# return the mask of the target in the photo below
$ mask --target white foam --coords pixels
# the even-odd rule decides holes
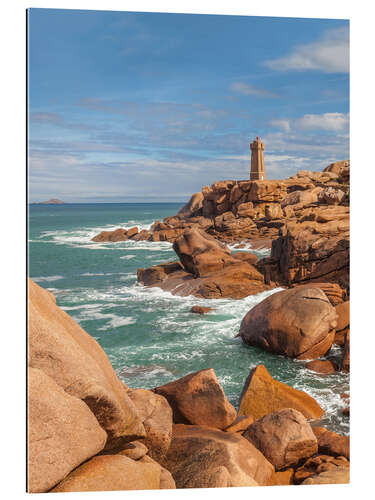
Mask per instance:
[[[102,315],[104,316],[111,317],[111,320],[104,325],[103,327],[97,329],[103,331],[104,331],[108,330],[112,328],[116,328],[133,324],[137,323],[135,319],[131,317],[121,317],[114,314],[110,314],[112,315]]]
[[[58,275],[55,276],[39,277],[32,277],[32,280],[38,282],[51,282],[56,281],[64,278],[65,277]]]
[[[124,260],[128,260],[132,259],[136,257],[136,255],[123,255],[125,256],[121,256],[120,259]]]
[[[89,227],[70,230],[64,230],[46,231],[42,232],[38,240],[33,241],[40,241],[52,243],[74,247],[78,247],[98,250],[107,249],[117,249],[119,245],[130,242],[132,241],[130,240],[123,242],[92,242],[91,239],[102,231],[112,231],[120,227],[127,229],[137,226],[141,232],[142,229],[149,230],[154,221],[148,222],[141,222],[134,220],[121,222],[115,224],[108,224],[104,226],[96,227]]]
[[[271,252],[271,249],[266,247],[260,248],[253,248],[251,242],[245,241],[240,241],[242,242],[237,242],[233,244],[228,245],[229,249],[233,252],[248,252],[250,251],[263,257],[269,256]],[[238,249],[238,245],[244,245],[244,247]]]
[[[61,308],[62,309],[67,311],[85,309],[98,309],[102,307],[102,305],[101,303],[98,303],[94,304],[83,304],[75,306],[60,306]]]

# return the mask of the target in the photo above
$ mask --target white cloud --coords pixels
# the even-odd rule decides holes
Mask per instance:
[[[299,118],[293,119],[283,118],[285,119],[274,119],[270,120],[269,125],[280,130],[287,133],[293,130],[310,130],[334,132],[338,133],[341,132],[347,132],[349,127],[349,114],[334,112],[333,113],[313,114],[306,114]],[[347,133],[344,135],[347,139]]]
[[[235,82],[230,85],[231,90],[244,95],[253,95],[258,97],[262,97],[273,98],[278,97],[278,95],[265,89],[258,88],[246,83],[240,82]]]
[[[280,71],[297,70],[318,70],[329,73],[345,73],[349,72],[349,28],[343,27],[327,31],[322,39],[312,43],[298,46],[287,56],[278,59],[266,61],[264,64],[271,69]]]
[[[289,132],[291,130],[290,121],[291,120],[285,119],[272,119],[269,124],[273,127],[278,128],[285,131],[285,132]]]
[[[343,131],[347,129],[349,125],[349,114],[339,113],[325,113],[323,114],[307,114],[300,118],[295,121],[295,126],[305,130],[320,130],[338,132]]]

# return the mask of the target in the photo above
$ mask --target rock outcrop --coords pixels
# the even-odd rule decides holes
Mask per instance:
[[[126,241],[133,238],[138,235],[139,231],[138,227],[134,227],[127,230],[123,228],[118,228],[112,231],[103,231],[97,235],[92,238],[91,241],[96,242],[115,242]]]
[[[176,239],[173,245],[173,248],[177,255],[185,271],[191,274],[195,277],[205,277],[222,270],[228,265],[237,263],[231,255],[229,248],[212,237],[195,229],[185,230],[182,236]]]
[[[67,393],[80,399],[89,407],[108,436],[106,448],[112,448],[129,441],[145,437],[145,430],[134,405],[128,395],[128,389],[117,377],[105,353],[96,341],[88,334],[67,314],[56,305],[54,298],[50,293],[29,280],[29,333],[28,337],[29,351],[29,367],[40,369]]]
[[[138,269],[137,275],[139,282],[147,286],[157,286],[176,295],[183,296],[193,295],[202,298],[241,298],[267,290],[271,287],[265,284],[263,276],[253,265],[256,261],[253,254],[240,253],[232,254],[227,246],[201,231],[193,229],[187,231],[175,241],[173,247],[180,258],[180,262],[172,262],[151,267],[147,269]]]
[[[256,420],[268,414],[273,413],[286,408],[292,408],[302,413],[308,419],[316,419],[322,416],[324,412],[315,400],[305,392],[297,390],[287,385],[272,378],[265,367],[263,365],[259,365],[251,370],[249,375],[246,380],[240,399],[238,415],[243,415],[252,416]]]
[[[236,418],[236,411],[227,399],[223,391],[213,369],[206,369],[187,375],[184,377],[154,389],[155,392],[165,397],[173,410],[173,419],[174,423],[202,425],[220,429],[224,429],[230,425]]]
[[[274,468],[261,453],[248,441],[239,434],[225,432],[202,426],[194,426],[177,424],[173,428],[172,442],[164,463],[166,467],[172,474],[178,488],[195,488],[268,485],[273,475]]]
[[[330,348],[334,339],[337,315],[335,309],[330,303],[324,292],[317,288],[296,287],[292,289],[278,292],[268,297],[251,309],[243,319],[240,328],[239,334],[244,342],[251,346],[258,346],[268,351],[299,359],[313,359],[325,355]]]
[[[287,408],[277,412],[266,415],[252,423],[243,434],[243,437],[249,440],[267,459],[278,470],[297,464],[301,459],[310,457],[318,451],[318,447],[317,440],[309,424],[300,412],[291,408]]]
[[[216,255],[191,246],[187,234],[202,232],[222,242],[232,243],[249,242],[255,248],[259,246],[268,247],[272,244],[271,256],[262,260],[257,267],[264,277],[266,285],[290,286],[296,284],[322,282],[338,284],[344,289],[348,299],[349,290],[349,161],[341,161],[330,165],[322,172],[300,171],[295,175],[284,180],[220,181],[204,187],[201,192],[193,194],[190,200],[177,214],[155,222],[150,229],[138,232],[138,228],[105,231],[94,237],[92,241],[126,241],[126,239],[176,242],[182,238],[185,242],[176,244],[175,248],[187,273],[197,278],[204,276],[206,272],[217,271],[227,266],[233,257],[221,248]],[[197,293],[197,296],[220,297],[219,292],[210,295]],[[250,290],[249,294],[258,292]]]
[[[180,275],[181,280],[187,281],[190,277],[204,277],[234,265],[233,258],[218,242],[236,243],[249,242],[253,248],[272,246],[270,257],[262,259],[256,266],[265,279],[263,285],[290,287],[295,284],[329,283],[337,285],[345,291],[346,299],[349,295],[349,162],[339,162],[321,172],[301,171],[296,175],[284,180],[250,181],[221,181],[204,187],[200,193],[195,193],[187,205],[182,208],[178,214],[155,222],[148,233],[148,241],[171,241],[188,275]],[[194,289],[193,295],[215,298],[222,296],[217,291],[221,283],[210,283],[209,288],[217,289],[212,294]],[[231,291],[229,297],[238,298],[261,291],[258,282],[258,287],[243,291],[236,297]],[[205,234],[205,244],[198,243],[198,233]],[[249,280],[246,275],[240,277],[239,282]],[[181,286],[179,292],[186,293],[186,287]],[[211,236],[218,240],[206,242]]]

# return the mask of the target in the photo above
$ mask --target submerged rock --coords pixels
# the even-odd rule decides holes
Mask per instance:
[[[190,310],[190,312],[197,314],[201,314],[199,315],[205,314],[214,310],[213,308],[200,306],[193,306]]]
[[[306,368],[317,373],[322,374],[332,374],[336,372],[337,368],[335,364],[332,361],[328,360],[314,360],[306,364]]]
[[[242,320],[239,334],[245,343],[252,346],[257,346],[274,353],[300,359],[313,359],[325,355],[331,347],[334,337],[337,314],[324,293],[320,289],[297,287],[293,289],[278,292],[268,297],[251,309]]]
[[[272,378],[271,376],[263,365],[259,365],[252,370],[246,380],[240,399],[238,415],[244,415],[253,416],[255,420],[260,418],[268,414],[287,408],[293,408],[299,411],[308,419],[315,419],[321,417],[324,413],[322,409],[314,399],[306,393],[295,389],[287,385]]]

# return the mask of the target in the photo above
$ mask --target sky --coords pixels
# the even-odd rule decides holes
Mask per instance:
[[[293,175],[299,170],[321,170],[333,161],[349,159],[349,21],[341,20],[149,13],[39,9],[29,9],[28,14],[28,118],[29,198],[30,202],[56,198],[69,202],[184,202],[194,193],[218,180],[249,178],[250,158],[249,143],[258,135],[265,144],[265,163],[267,179],[281,179]]]

